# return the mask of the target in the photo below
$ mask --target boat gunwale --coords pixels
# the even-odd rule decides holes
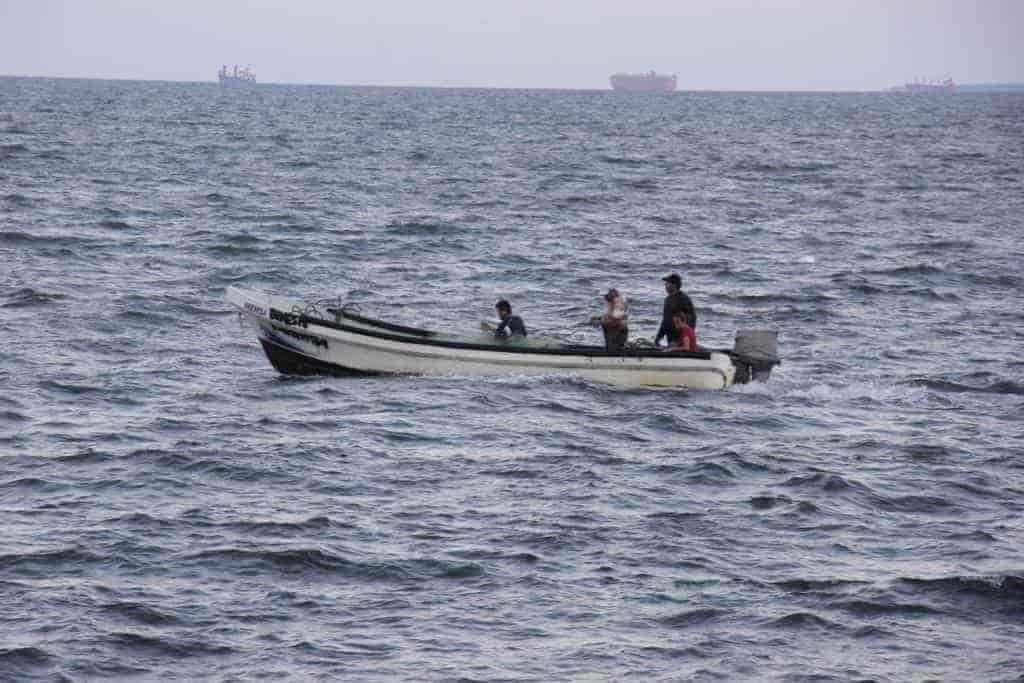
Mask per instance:
[[[438,336],[436,332],[404,325],[382,321],[357,314],[347,312],[342,309],[328,308],[327,312],[337,314],[361,324],[368,325],[420,337],[433,337]]]
[[[584,356],[610,358],[631,358],[712,360],[713,351],[665,351],[657,349],[625,349],[621,351],[610,351],[602,347],[585,345],[568,345],[542,348],[507,344],[488,344],[415,336],[396,334],[380,330],[356,327],[304,314],[294,314],[269,306],[269,312],[295,316],[300,328],[310,324],[330,329],[391,341],[415,345],[457,349],[519,354],[559,356]],[[374,326],[378,321],[360,316],[344,315],[359,323]],[[409,327],[405,329],[432,335],[436,333]],[[405,327],[383,322],[380,327],[384,328]]]

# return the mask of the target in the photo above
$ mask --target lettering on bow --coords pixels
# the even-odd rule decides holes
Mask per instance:
[[[305,328],[309,326],[305,317],[305,316],[299,314],[284,312],[274,308],[270,308],[270,319],[281,322],[287,325],[298,326]]]

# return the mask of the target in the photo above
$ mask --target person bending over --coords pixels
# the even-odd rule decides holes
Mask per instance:
[[[604,315],[599,319],[604,335],[606,350],[612,352],[622,351],[628,339],[628,325],[629,300],[625,297],[615,288],[611,288],[604,296],[606,307]]]

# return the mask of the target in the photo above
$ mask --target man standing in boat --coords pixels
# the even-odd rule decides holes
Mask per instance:
[[[681,289],[681,278],[679,274],[673,273],[663,278],[667,295],[664,302],[662,323],[655,338],[655,345],[658,345],[663,337],[667,337],[667,341],[670,346],[678,345],[680,341],[679,333],[674,324],[673,319],[676,313],[680,312],[684,314],[688,326],[695,330],[697,321],[696,314],[692,301]]]
[[[495,339],[506,339],[511,336],[525,338],[527,335],[527,331],[521,318],[512,314],[511,304],[506,300],[503,299],[498,301],[495,307],[497,314],[501,321],[494,333]]]

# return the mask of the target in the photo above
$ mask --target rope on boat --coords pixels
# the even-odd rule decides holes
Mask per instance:
[[[305,304],[294,304],[291,309],[291,313],[302,318],[314,318],[325,319],[326,317],[321,308],[328,313],[333,313],[336,322],[340,322],[340,319],[346,315],[350,309],[357,308],[357,306],[354,302],[343,303],[343,299],[340,295],[335,297],[331,297],[314,300]]]

